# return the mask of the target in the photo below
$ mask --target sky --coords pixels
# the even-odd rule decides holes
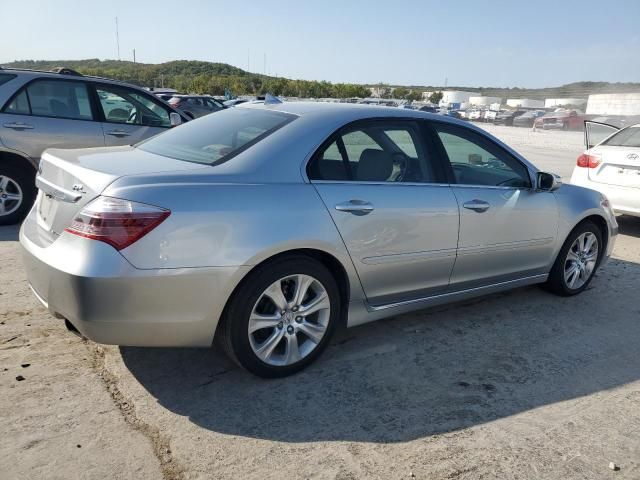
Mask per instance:
[[[294,78],[338,82],[425,85],[519,87],[556,86],[576,81],[640,82],[640,0],[395,0],[391,2],[351,0],[206,1],[202,0],[154,1],[0,0],[0,63],[21,59],[117,59],[115,17],[119,26],[120,59],[132,60],[134,47],[138,62],[155,63],[180,59],[222,62],[255,72]]]

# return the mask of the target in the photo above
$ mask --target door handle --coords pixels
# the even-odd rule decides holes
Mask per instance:
[[[115,136],[116,137],[126,137],[130,136],[130,134],[123,130],[114,130],[112,131],[106,132],[107,135]]]
[[[14,123],[5,123],[2,125],[6,128],[17,129],[17,130],[26,129],[34,129],[33,125],[27,124],[20,122],[16,122]]]
[[[490,203],[481,200],[476,199],[463,203],[463,208],[473,210],[479,213],[482,213],[486,211],[490,208]]]
[[[359,216],[366,215],[372,212],[374,209],[373,205],[369,202],[363,200],[353,199],[346,202],[340,203],[335,205],[335,209],[339,211],[344,212],[351,213]]]

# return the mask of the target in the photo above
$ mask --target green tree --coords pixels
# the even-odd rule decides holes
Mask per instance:
[[[443,93],[438,91],[431,94],[428,99],[430,100],[428,101],[434,104],[439,104],[443,97]]]

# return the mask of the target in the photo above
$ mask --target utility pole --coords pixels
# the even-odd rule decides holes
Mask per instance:
[[[136,63],[136,51],[137,50],[133,49],[133,63]]]
[[[266,77],[266,53],[267,52],[263,53],[263,73]]]
[[[247,72],[251,71],[250,70],[250,51],[248,48],[247,53]]]
[[[117,50],[117,59],[120,60],[120,53],[119,38],[118,21],[118,17],[115,17],[116,36]]]

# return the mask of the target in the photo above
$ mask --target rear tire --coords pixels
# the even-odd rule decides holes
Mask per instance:
[[[586,289],[592,280],[600,263],[603,251],[602,233],[599,227],[591,221],[585,221],[577,226],[568,236],[560,251],[552,268],[547,281],[544,285],[545,289],[557,295],[564,296],[576,295]]]
[[[341,299],[337,283],[328,269],[318,261],[305,256],[290,256],[267,263],[250,274],[237,289],[224,311],[217,336],[228,356],[242,367],[259,377],[268,378],[284,377],[302,370],[314,361],[327,346],[340,318]],[[312,304],[316,310],[310,311]]]
[[[34,174],[33,169],[21,167],[13,164],[4,164],[0,163],[0,226],[5,225],[10,225],[21,222],[27,214],[34,202],[37,190],[35,186]]]

